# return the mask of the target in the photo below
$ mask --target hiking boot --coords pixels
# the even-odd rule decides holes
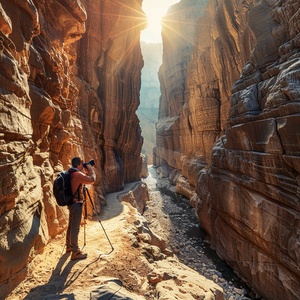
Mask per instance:
[[[71,260],[76,260],[85,259],[87,258],[87,254],[85,253],[80,252],[82,251],[76,251],[78,252],[73,252],[71,258]]]

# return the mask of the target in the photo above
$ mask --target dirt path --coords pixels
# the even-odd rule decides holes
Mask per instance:
[[[90,299],[92,294],[93,287],[95,287],[95,294],[99,293],[99,286],[109,285],[113,286],[111,296],[113,292],[118,290],[118,295],[122,295],[122,290],[128,294],[130,290],[139,295],[140,284],[140,277],[146,278],[148,268],[143,262],[136,259],[140,254],[136,249],[132,247],[131,242],[128,238],[128,232],[132,227],[130,219],[135,219],[136,211],[128,204],[119,202],[117,197],[118,193],[108,195],[107,200],[108,204],[104,209],[101,215],[101,224],[97,217],[93,220],[87,220],[86,231],[86,246],[82,249],[89,254],[87,260],[73,261],[70,260],[70,254],[65,253],[65,245],[64,247],[65,235],[59,236],[48,245],[46,246],[43,254],[36,257],[34,261],[29,267],[29,275],[11,294],[7,300],[26,299]],[[82,225],[79,238],[79,245],[84,245],[84,229]],[[113,246],[113,251],[103,231],[101,225],[102,224]],[[127,271],[133,266],[140,272],[131,272]],[[119,278],[122,278],[122,284],[127,288],[121,287]],[[139,299],[138,295],[134,294],[132,299]],[[128,184],[127,188],[130,189],[132,186]],[[110,295],[107,291],[102,294]],[[130,252],[125,250],[130,248]],[[120,284],[114,286],[116,282]]]

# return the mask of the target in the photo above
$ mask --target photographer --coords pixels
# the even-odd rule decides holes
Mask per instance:
[[[72,252],[71,260],[83,259],[87,258],[87,254],[80,251],[78,244],[78,237],[79,233],[82,214],[82,209],[83,201],[85,201],[83,193],[83,184],[93,184],[95,181],[95,173],[91,165],[91,164],[95,164],[93,160],[88,163],[83,163],[80,157],[74,157],[72,160],[72,167],[69,171],[73,171],[71,175],[71,180],[72,194],[74,195],[74,199],[72,205],[68,205],[69,213],[69,222],[67,231],[66,242],[67,252]],[[86,175],[84,171],[84,169],[88,170]]]

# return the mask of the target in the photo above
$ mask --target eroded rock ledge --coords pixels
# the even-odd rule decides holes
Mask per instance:
[[[177,190],[191,199],[192,205],[196,208],[201,226],[208,232],[219,256],[226,260],[256,291],[267,299],[296,299],[300,293],[299,284],[300,272],[299,268],[300,256],[299,233],[300,162],[299,158],[300,98],[299,63],[300,59],[299,1],[229,1],[209,1],[205,16],[198,19],[194,44],[189,56],[184,55],[181,45],[171,45],[164,53],[164,59],[160,74],[162,89],[162,100],[157,128],[157,146],[155,150],[155,164],[178,185]],[[169,15],[170,20],[182,17],[183,6],[174,6]],[[173,40],[166,24],[164,30],[166,39]],[[203,1],[198,1],[198,10]]]

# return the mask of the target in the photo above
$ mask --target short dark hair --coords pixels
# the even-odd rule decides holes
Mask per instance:
[[[79,157],[74,157],[72,160],[72,167],[77,168],[77,165],[78,167],[81,163],[81,158]]]

